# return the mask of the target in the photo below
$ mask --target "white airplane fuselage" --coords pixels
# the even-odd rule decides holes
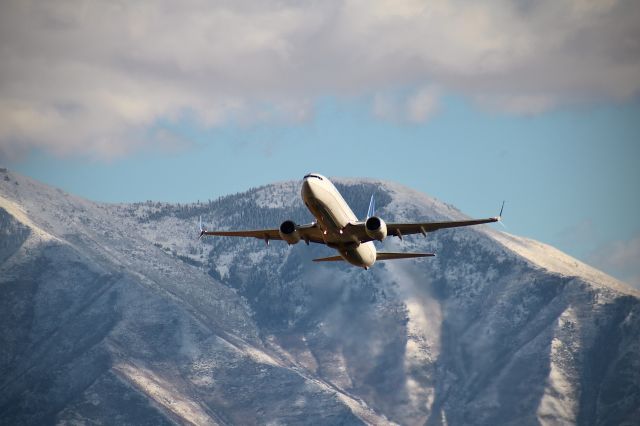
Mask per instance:
[[[317,225],[323,230],[323,237],[327,246],[336,249],[344,260],[353,265],[365,268],[372,266],[376,260],[376,250],[373,242],[362,242],[342,232],[349,223],[355,223],[358,219],[334,185],[325,176],[314,174],[305,177],[302,185],[301,194],[305,204],[317,221]]]

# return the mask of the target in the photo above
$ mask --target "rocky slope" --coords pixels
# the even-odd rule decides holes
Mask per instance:
[[[640,297],[633,289],[543,244],[482,227],[439,231],[424,237],[385,240],[387,250],[435,250],[437,258],[377,263],[369,272],[343,264],[315,264],[310,259],[332,253],[326,247],[297,245],[222,238],[197,241],[197,218],[201,215],[210,228],[274,227],[287,218],[302,223],[312,220],[299,199],[299,182],[278,183],[204,203],[177,205],[153,202],[115,205],[93,203],[6,171],[0,172],[0,423],[5,424],[302,424],[617,424],[634,424],[640,416]],[[358,215],[365,213],[369,194],[376,189],[379,213],[386,220],[429,220],[465,217],[452,207],[396,184],[366,180],[338,180],[336,184]]]

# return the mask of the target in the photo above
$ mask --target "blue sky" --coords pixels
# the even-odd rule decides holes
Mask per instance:
[[[640,41],[636,24],[640,9],[627,3],[541,2],[524,8],[521,2],[499,1],[487,6],[455,1],[433,2],[406,0],[395,2],[258,3],[246,1],[223,5],[149,3],[113,8],[108,5],[67,3],[46,7],[8,2],[0,7],[0,145],[0,162],[14,170],[87,198],[108,202],[150,200],[186,202],[207,199],[280,180],[298,179],[310,170],[333,176],[363,176],[396,181],[451,203],[472,216],[495,215],[503,199],[507,200],[505,220],[510,232],[544,241],[640,287],[640,197],[638,192],[640,149],[640,60],[634,46]]]

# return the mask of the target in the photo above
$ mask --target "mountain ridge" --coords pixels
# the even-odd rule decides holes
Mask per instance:
[[[87,419],[103,422],[116,412],[126,422],[262,423],[267,421],[297,423],[309,418],[318,423],[474,424],[560,422],[594,424],[615,420],[632,423],[639,399],[638,356],[638,292],[540,243],[485,228],[439,232],[428,236],[385,241],[384,247],[409,251],[435,248],[439,256],[432,262],[384,262],[365,272],[345,265],[317,266],[308,261],[328,249],[223,239],[196,243],[196,217],[201,215],[211,227],[274,227],[287,218],[302,222],[311,218],[299,199],[299,185],[291,181],[260,187],[205,203],[180,204],[163,203],[105,204],[85,200],[9,172],[0,173],[0,210],[6,244],[0,247],[0,287],[4,303],[2,341],[11,343],[2,352],[2,371],[9,374],[1,381],[0,419],[25,424],[46,420],[62,424]],[[379,189],[379,213],[390,220],[446,219],[466,217],[452,207],[400,185],[373,180],[337,179],[336,184],[353,207],[365,205],[373,187]],[[51,409],[40,415],[27,414],[34,399]],[[516,378],[524,375],[533,387],[523,392]],[[87,368],[86,359],[99,360],[100,369]],[[66,397],[59,402],[51,392],[62,389]],[[47,373],[43,360],[62,373]],[[113,397],[113,388],[129,399]],[[100,327],[87,328],[87,317]],[[85,386],[82,376],[94,378]],[[85,342],[79,335],[94,336]]]
[[[497,232],[484,228],[492,237],[498,239],[504,246],[536,263],[535,256],[522,249],[524,245],[541,247],[545,250],[554,250],[557,257],[562,257],[565,263],[572,263],[576,268],[574,272],[586,274],[581,276],[588,279],[590,275],[595,275],[592,280],[606,281],[610,285],[619,291],[640,295],[640,292],[629,285],[579,260],[572,257],[549,245],[530,238],[521,237],[503,232]],[[469,217],[448,204],[392,181],[384,181],[373,178],[334,178],[335,182],[339,184],[360,184],[365,183],[382,187],[386,190],[392,190],[406,193],[410,191],[413,196],[421,198],[431,204],[439,214],[435,219],[468,219]],[[256,193],[256,204],[261,207],[287,207],[298,201],[294,198],[290,198],[287,205],[284,198],[279,205],[277,200],[273,200],[269,203],[264,202],[265,198],[263,193],[274,187],[284,187],[293,188],[294,192],[299,190],[299,182],[295,180],[287,180],[249,189],[234,195]],[[90,203],[96,206],[121,206],[127,204],[142,204],[146,202],[124,203],[110,203],[98,202],[75,196],[58,189],[54,189],[63,196],[84,204]],[[2,207],[10,209],[21,218],[24,224],[38,230],[43,235],[47,233],[32,222],[14,202],[13,208],[9,205]],[[571,269],[545,265],[548,270],[566,275],[571,275]],[[32,185],[39,185],[43,188],[47,188],[47,186],[21,175],[19,179]],[[166,205],[181,205],[192,206],[197,203],[178,203],[146,201]],[[416,219],[402,215],[400,220],[415,221]],[[8,170],[4,176],[10,176]],[[14,182],[18,182],[14,173]],[[223,200],[225,195],[218,198]],[[271,226],[276,227],[278,223]]]

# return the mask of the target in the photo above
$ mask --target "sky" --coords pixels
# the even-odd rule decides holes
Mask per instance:
[[[237,1],[133,2],[58,1],[54,2],[3,1],[0,5],[0,165],[93,200],[111,202],[153,200],[186,202],[210,199],[276,181],[299,179],[311,170],[330,176],[367,177],[395,181],[432,195],[475,217],[494,216],[504,198],[507,231],[543,241],[640,288],[640,166],[640,2],[616,0],[416,1],[415,0]]]

